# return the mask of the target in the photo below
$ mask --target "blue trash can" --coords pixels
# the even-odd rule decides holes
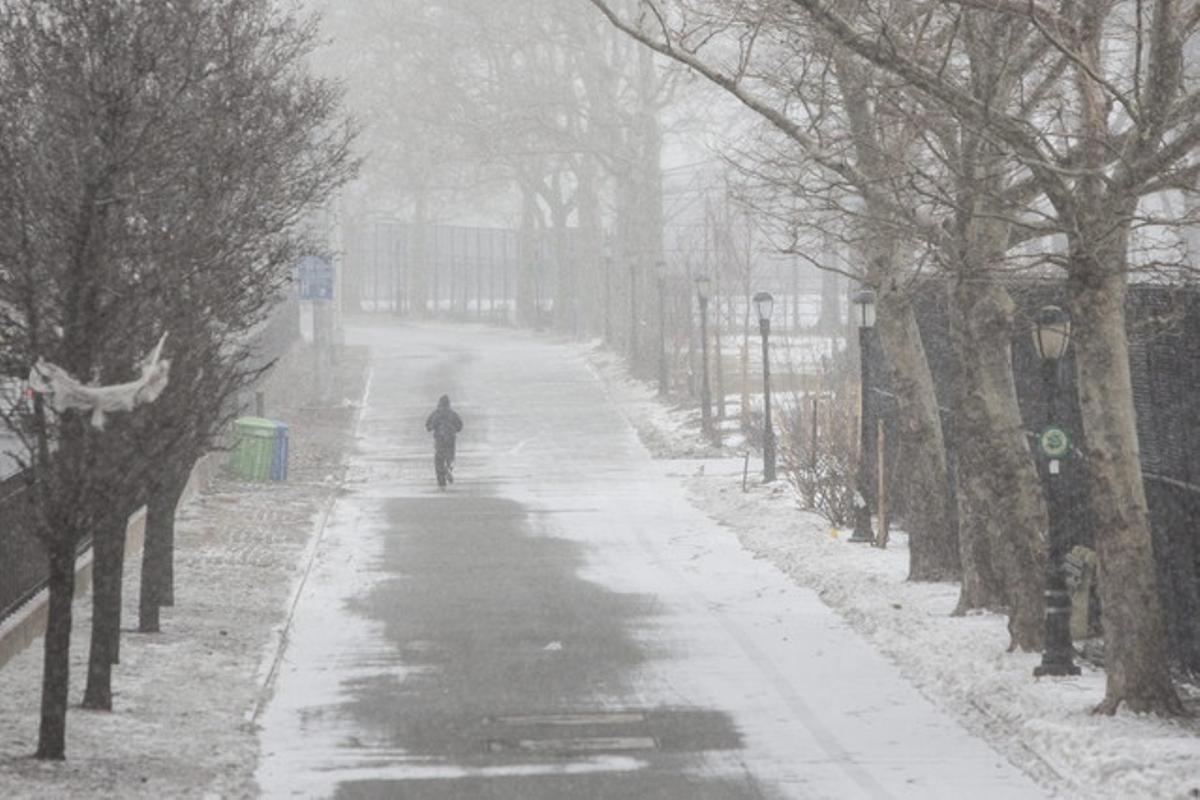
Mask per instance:
[[[289,426],[283,422],[275,421],[276,428],[270,475],[272,481],[283,481],[287,480],[289,447],[288,436]]]

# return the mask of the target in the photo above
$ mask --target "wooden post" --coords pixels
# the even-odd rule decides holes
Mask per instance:
[[[879,548],[886,548],[888,541],[889,527],[887,501],[887,480],[885,450],[886,436],[883,420],[878,420],[877,425],[877,513],[878,517],[876,543]]]

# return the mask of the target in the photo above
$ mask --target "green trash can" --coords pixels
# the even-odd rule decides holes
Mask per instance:
[[[272,468],[275,456],[278,425],[274,421],[256,417],[244,417],[234,420],[234,431],[235,441],[230,464],[231,470],[237,478],[248,481],[268,481],[273,479]]]

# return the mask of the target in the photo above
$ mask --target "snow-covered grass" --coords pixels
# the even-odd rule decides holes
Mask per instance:
[[[959,590],[956,584],[907,582],[907,535],[893,531],[888,550],[848,542],[849,532],[833,530],[822,518],[799,510],[793,491],[781,481],[765,487],[760,478],[761,461],[751,456],[749,492],[742,493],[742,458],[711,452],[688,471],[687,485],[693,502],[718,521],[748,549],[771,562],[799,584],[813,588],[827,604],[893,662],[916,687],[1042,783],[1069,798],[1200,798],[1200,724],[1194,719],[1172,720],[1120,711],[1114,718],[1091,713],[1104,695],[1104,672],[1084,664],[1081,677],[1035,680],[1032,675],[1040,655],[1009,651],[1005,617],[990,612],[952,618]],[[660,404],[648,387],[628,378],[619,359],[591,347],[581,351],[657,458],[697,458],[700,436],[693,412]],[[1183,686],[1190,707],[1200,709],[1200,691]]]
[[[339,364],[342,399],[321,407],[313,407],[304,354],[298,351],[278,364],[267,393],[268,411],[291,425],[291,475],[287,483],[247,484],[221,477],[177,514],[175,607],[162,609],[161,634],[134,634],[137,622],[138,562],[128,562],[125,575],[121,663],[113,668],[113,712],[84,711],[78,705],[85,682],[91,596],[77,597],[74,612],[66,762],[42,762],[32,759],[37,737],[42,658],[41,639],[0,669],[0,797],[4,800],[119,798],[216,798],[257,796],[253,775],[259,748],[252,714],[263,701],[265,669],[274,659],[288,609],[289,591],[301,574],[314,536],[339,489],[343,455],[352,441],[351,426],[362,387],[364,355],[349,353]]]

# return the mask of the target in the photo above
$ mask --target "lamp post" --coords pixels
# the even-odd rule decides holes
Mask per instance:
[[[859,460],[856,479],[857,504],[855,509],[854,530],[848,541],[862,543],[875,543],[871,520],[871,509],[867,500],[871,477],[867,450],[871,429],[869,392],[870,388],[870,362],[869,339],[875,323],[875,293],[869,289],[861,289],[852,296],[859,333],[860,363],[860,427]]]
[[[759,321],[762,345],[764,398],[764,427],[763,438],[764,482],[773,482],[776,478],[776,469],[775,442],[771,414],[770,374],[769,365],[769,347],[770,319],[773,307],[773,296],[767,292],[758,292],[753,299]]]
[[[604,341],[607,345],[612,343],[611,302],[612,246],[611,238],[606,237],[604,244],[604,251],[603,256],[604,262],[604,315],[603,319]]]
[[[1039,438],[1039,448],[1045,460],[1046,493],[1048,517],[1048,549],[1045,578],[1045,640],[1041,663],[1034,670],[1035,677],[1046,676],[1080,675],[1080,670],[1074,663],[1070,627],[1071,605],[1063,563],[1067,544],[1062,525],[1063,517],[1058,483],[1060,479],[1061,459],[1069,455],[1071,448],[1069,436],[1057,421],[1060,366],[1070,341],[1071,323],[1069,315],[1058,306],[1048,305],[1040,308],[1034,318],[1033,338],[1036,351],[1041,360],[1043,391],[1047,403],[1046,425]]]
[[[637,295],[638,290],[636,261],[630,257],[628,266],[629,270],[630,327],[629,340],[629,350],[630,362],[636,374],[642,375],[640,368],[641,362],[638,339],[638,318]]]
[[[706,276],[699,276],[695,280],[700,310],[701,333],[702,377],[700,390],[701,404],[702,432],[707,436],[712,436],[712,420],[711,397],[709,381],[709,367],[707,321],[708,301],[711,289],[711,279]]]
[[[668,377],[666,343],[665,286],[666,279],[664,262],[660,260],[656,264],[656,269],[658,300],[658,391],[659,397],[666,397],[668,393]]]

